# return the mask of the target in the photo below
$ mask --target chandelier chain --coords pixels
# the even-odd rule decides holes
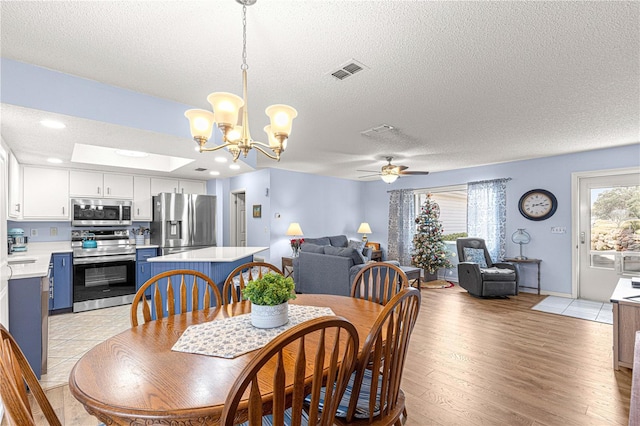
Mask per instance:
[[[243,9],[242,13],[243,17],[242,21],[243,27],[243,47],[242,58],[243,62],[241,66],[241,69],[245,70],[249,68],[248,67],[246,60],[247,56],[246,45],[246,29],[247,25],[246,18],[246,4],[243,4]]]

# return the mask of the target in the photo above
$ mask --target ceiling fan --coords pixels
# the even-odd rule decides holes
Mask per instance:
[[[427,171],[407,171],[408,167],[401,165],[395,165],[391,164],[393,157],[387,156],[385,158],[388,163],[387,165],[382,166],[381,171],[379,172],[368,170],[358,170],[356,171],[375,173],[372,175],[367,175],[358,177],[362,178],[379,175],[383,181],[390,184],[396,180],[399,176],[404,175],[426,175],[430,173]]]

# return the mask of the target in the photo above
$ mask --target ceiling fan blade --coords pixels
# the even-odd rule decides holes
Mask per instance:
[[[375,174],[360,176],[357,178],[365,178],[377,176],[380,176],[380,173],[375,173]]]
[[[379,173],[377,174],[381,173],[377,170],[376,171],[370,170],[357,170],[355,171],[362,172],[375,173]]]
[[[427,175],[430,173],[427,171],[402,171],[398,174],[403,175]]]
[[[395,167],[400,171],[404,171],[404,170],[408,169],[408,166],[404,166],[400,165]]]

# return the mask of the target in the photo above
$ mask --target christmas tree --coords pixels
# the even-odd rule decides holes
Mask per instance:
[[[451,268],[452,265],[447,257],[447,251],[442,237],[443,229],[439,219],[440,210],[437,203],[431,199],[431,194],[428,195],[421,208],[421,212],[415,220],[417,227],[416,233],[413,239],[412,264],[425,270],[425,274],[436,274],[438,269],[443,268]]]

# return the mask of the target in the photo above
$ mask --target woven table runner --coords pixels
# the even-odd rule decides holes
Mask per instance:
[[[246,314],[209,322],[188,327],[172,348],[173,351],[199,354],[231,359],[260,348],[264,346],[280,334],[292,327],[305,321],[328,315],[335,315],[331,308],[323,307],[294,305],[289,304],[289,320],[287,324],[276,328],[268,329],[262,329],[252,326],[250,314]]]

